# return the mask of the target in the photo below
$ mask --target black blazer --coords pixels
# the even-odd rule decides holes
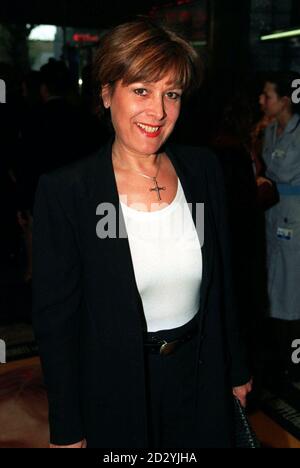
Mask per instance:
[[[105,201],[113,204],[119,215],[119,201],[112,163],[110,142],[97,153],[88,158],[46,175],[41,176],[35,200],[33,235],[33,320],[48,392],[51,442],[58,444],[70,444],[87,437],[89,447],[130,448],[148,448],[144,363],[142,333],[145,324],[143,308],[135,279],[128,239],[119,237],[102,239],[96,236],[96,226],[101,216],[97,215],[97,206]],[[188,203],[204,202],[205,206],[205,240],[202,248],[203,262],[203,275],[200,292],[199,317],[197,388],[199,420],[199,447],[215,447],[232,446],[232,402],[231,387],[245,383],[250,379],[244,363],[235,319],[236,309],[232,289],[229,244],[227,232],[223,181],[215,156],[207,150],[188,147],[175,147],[165,149],[180,179]],[[116,231],[124,221],[120,210],[120,220]]]

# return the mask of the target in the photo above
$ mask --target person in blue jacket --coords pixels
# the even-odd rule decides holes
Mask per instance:
[[[289,374],[292,379],[297,379],[300,375],[300,370],[292,360],[293,348],[296,339],[300,339],[300,116],[297,110],[297,104],[292,101],[293,85],[294,80],[299,79],[299,74],[292,72],[275,72],[266,77],[263,92],[260,97],[260,102],[262,109],[268,117],[276,119],[266,128],[263,152],[263,158],[266,165],[266,177],[276,184],[279,195],[279,202],[266,211],[266,235],[268,280],[269,312],[272,337],[275,351],[274,362],[278,378]]]

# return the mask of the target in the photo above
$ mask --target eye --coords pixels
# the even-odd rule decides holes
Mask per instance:
[[[146,96],[147,92],[148,91],[144,88],[138,88],[133,90],[135,94],[137,94],[139,96]]]
[[[180,93],[169,91],[171,92],[167,92],[166,94],[168,98],[173,100],[177,100],[181,98],[181,94],[178,94]]]

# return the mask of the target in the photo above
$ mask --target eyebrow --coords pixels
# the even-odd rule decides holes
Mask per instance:
[[[183,86],[179,83],[175,83],[171,82],[173,83],[167,83],[168,86],[175,88],[183,89]]]
[[[178,83],[170,82],[166,83],[166,85],[167,89],[174,89],[183,91],[184,87]],[[154,81],[146,81],[142,80],[140,81],[136,81],[132,83],[131,84],[131,85],[138,84],[147,85],[151,85],[157,83]]]

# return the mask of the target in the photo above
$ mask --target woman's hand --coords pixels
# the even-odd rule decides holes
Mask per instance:
[[[86,440],[84,439],[79,442],[73,444],[67,445],[59,445],[51,444],[50,442],[50,448],[86,448],[87,446]]]
[[[24,210],[22,211],[18,211],[17,214],[17,221],[22,230],[25,235],[29,232],[32,232],[33,217],[32,216],[28,210]]]
[[[252,388],[252,379],[246,384],[241,386],[233,387],[233,394],[240,402],[243,407],[246,407],[246,398],[248,393],[251,392]]]
[[[256,178],[256,183],[258,187],[265,183],[269,184],[271,186],[273,185],[272,181],[269,179],[265,177],[261,176],[260,176]]]

